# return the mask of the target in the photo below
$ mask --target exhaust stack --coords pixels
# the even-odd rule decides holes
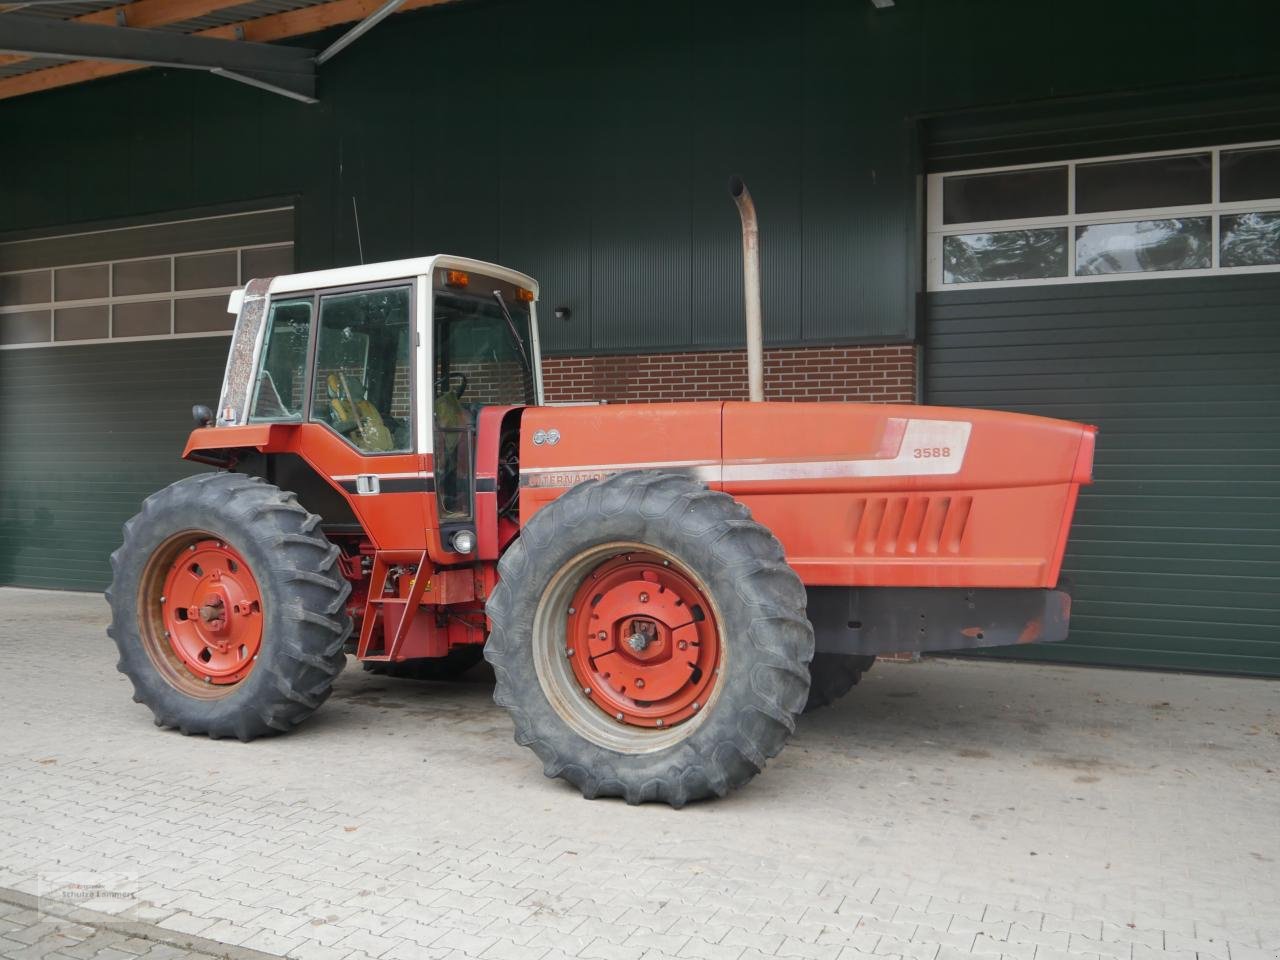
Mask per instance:
[[[729,181],[729,189],[740,214],[742,229],[743,248],[744,292],[749,398],[753,402],[764,401],[761,290],[758,223],[754,202],[741,176],[733,175]]]

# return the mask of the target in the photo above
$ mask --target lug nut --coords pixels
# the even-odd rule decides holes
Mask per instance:
[[[637,688],[644,688],[645,684],[644,680],[642,678],[638,678],[636,681]]]
[[[572,657],[575,652],[574,648],[568,648],[566,652],[566,657]]]
[[[623,721],[624,717],[623,712],[619,712],[615,714],[615,719],[619,721]]]
[[[584,694],[589,696],[592,692],[590,687],[585,687],[584,686],[583,691]]]
[[[664,721],[661,719],[657,719],[656,722],[656,727],[660,727],[664,726]]]
[[[601,631],[597,634],[597,638],[602,641],[607,640],[607,634],[605,631]]]
[[[678,648],[681,650],[686,650],[688,646],[687,641],[681,640],[678,644]]]
[[[644,592],[640,593],[638,598],[640,603],[647,603],[649,600],[649,595]]]

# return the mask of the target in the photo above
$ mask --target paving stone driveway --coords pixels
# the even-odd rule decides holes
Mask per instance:
[[[349,665],[330,701],[297,733],[246,745],[159,731],[116,671],[100,597],[0,589],[0,889],[0,951],[6,956],[94,956],[95,916],[117,924],[98,956],[128,956],[190,940],[189,955],[224,945],[300,958],[482,958],[486,960],[786,960],[843,960],[872,955],[932,960],[985,955],[1031,960],[1256,960],[1280,957],[1280,683],[995,663],[880,664],[845,702],[804,719],[790,745],[759,779],[726,800],[671,809],[583,801],[565,785],[544,779],[531,755],[517,747],[483,677],[450,686],[380,679]],[[84,876],[110,878],[124,899],[67,926],[56,944],[21,899]]]

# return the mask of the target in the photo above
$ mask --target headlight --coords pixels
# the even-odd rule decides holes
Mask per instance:
[[[469,554],[474,551],[476,544],[476,540],[475,535],[472,531],[463,529],[454,533],[451,539],[452,550],[457,553],[462,554]]]

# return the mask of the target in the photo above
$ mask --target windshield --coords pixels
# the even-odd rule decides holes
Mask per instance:
[[[493,292],[481,293],[479,289],[475,292],[438,291],[435,295],[434,316],[435,349],[434,353],[436,398],[450,392],[463,406],[474,411],[481,406],[500,404],[534,404],[536,399],[532,366],[529,304],[505,296],[503,301],[510,316],[510,324]],[[483,289],[483,281],[476,287]]]

